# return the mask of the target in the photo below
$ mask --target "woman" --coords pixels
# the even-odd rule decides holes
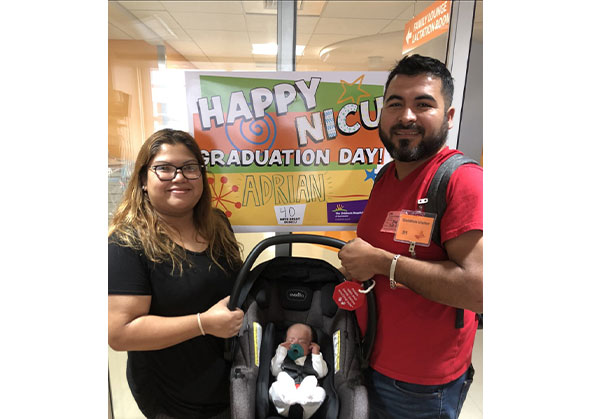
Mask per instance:
[[[242,323],[243,313],[240,309],[229,311],[227,305],[236,271],[241,265],[240,249],[225,215],[211,206],[211,193],[207,182],[203,157],[194,139],[186,132],[164,129],[153,134],[142,146],[137,157],[134,171],[122,201],[113,219],[109,234],[109,344],[114,350],[128,351],[127,378],[132,393],[141,411],[149,418],[229,418],[229,367],[223,357],[223,339],[236,335]]]

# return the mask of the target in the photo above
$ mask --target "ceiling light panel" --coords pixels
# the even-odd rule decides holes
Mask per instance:
[[[254,44],[264,44],[271,43],[276,44],[277,42],[277,38],[276,33],[264,32],[249,32],[248,36],[251,43]]]
[[[252,53],[256,55],[277,55],[277,51],[278,47],[276,43],[269,43],[265,44],[252,44]],[[296,45],[296,55],[302,55],[305,48],[305,45]]]
[[[269,7],[265,0],[242,0],[241,4],[242,4],[243,9],[246,14],[254,14],[273,15],[277,15],[277,7],[273,8]]]

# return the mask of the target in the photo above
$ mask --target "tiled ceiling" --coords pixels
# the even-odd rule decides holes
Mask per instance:
[[[246,70],[275,70],[275,56],[252,54],[252,44],[277,43],[277,31],[276,0],[242,0],[238,1],[109,1],[109,40],[142,40],[155,45],[166,45],[182,55],[198,69]],[[388,70],[395,61],[401,57],[403,30],[406,22],[430,5],[434,1],[336,1],[332,0],[314,1],[298,1],[296,44],[305,46],[303,54],[296,59],[296,70]],[[482,0],[476,6],[475,27],[475,37],[482,42]],[[439,49],[445,48],[445,37],[441,36],[430,47]]]

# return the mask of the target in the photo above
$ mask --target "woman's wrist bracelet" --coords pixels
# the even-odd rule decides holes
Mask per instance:
[[[202,336],[205,336],[206,334],[203,329],[200,317],[200,313],[197,313],[197,315],[198,325],[201,332]]]

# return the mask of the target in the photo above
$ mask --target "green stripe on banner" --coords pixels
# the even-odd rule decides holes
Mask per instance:
[[[226,112],[229,105],[230,96],[232,92],[242,91],[247,101],[250,96],[250,91],[254,88],[266,88],[272,91],[277,84],[284,83],[294,85],[295,81],[291,80],[268,79],[210,76],[200,75],[201,91],[201,96],[209,98],[216,96],[220,96],[224,112]],[[345,101],[339,104],[337,102],[344,92],[343,85],[339,82],[321,82],[315,95],[317,104],[315,110],[323,110],[331,108],[338,110],[347,103],[352,101]],[[370,111],[375,111],[374,97],[383,96],[383,85],[378,85],[362,84],[361,89],[371,95],[370,99],[364,96],[363,101],[369,100],[369,107]],[[294,102],[289,105],[289,112],[311,112],[305,108],[304,102],[299,94],[298,94]],[[275,102],[266,110],[269,112],[276,112]],[[309,87],[309,79],[305,82]],[[352,79],[345,82],[352,83]],[[347,89],[355,89],[351,87]]]

